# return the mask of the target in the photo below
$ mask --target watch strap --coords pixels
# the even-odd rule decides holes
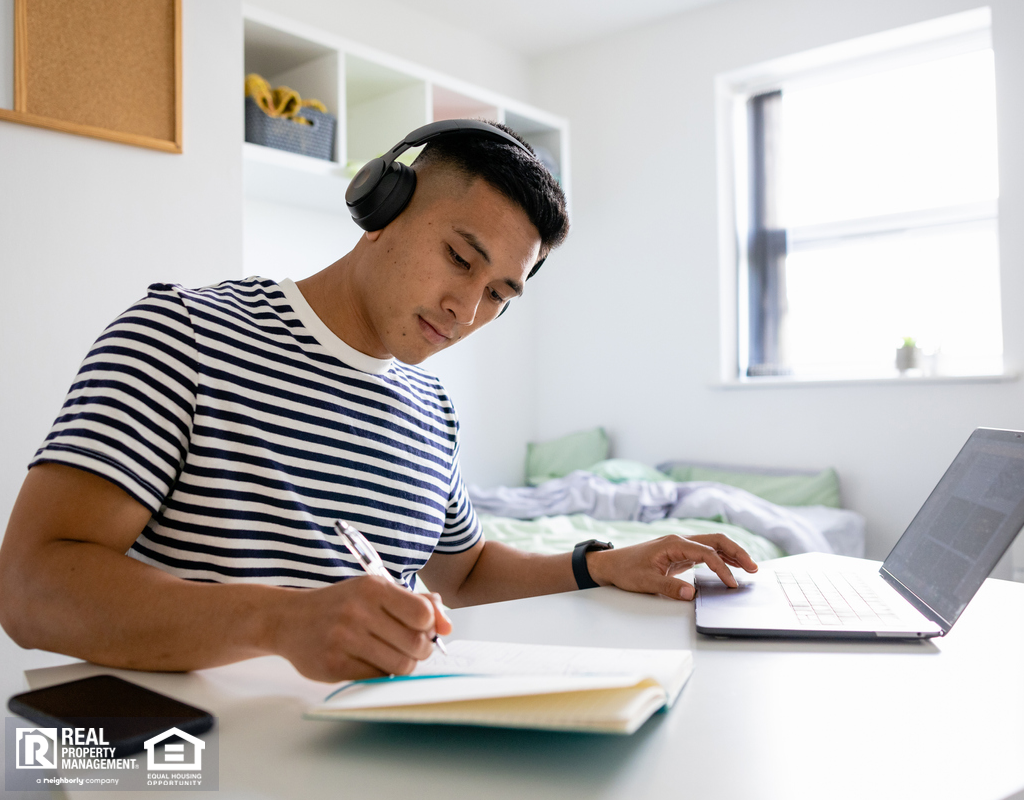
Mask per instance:
[[[587,552],[613,549],[613,545],[609,542],[603,542],[595,539],[591,539],[579,543],[574,547],[572,557],[572,570],[579,589],[595,588],[599,585],[590,575],[587,565],[586,556]]]

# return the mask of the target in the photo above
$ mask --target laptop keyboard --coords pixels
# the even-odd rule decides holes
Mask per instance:
[[[837,573],[805,573],[777,572],[777,578],[800,622],[807,625],[852,626],[861,627],[865,625],[884,626],[899,623],[899,618],[868,584],[857,576]]]

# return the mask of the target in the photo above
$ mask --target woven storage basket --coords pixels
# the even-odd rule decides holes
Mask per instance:
[[[297,114],[312,121],[312,125],[303,125],[284,118],[276,118],[268,116],[251,97],[245,97],[245,141],[270,147],[326,160],[332,160],[336,119],[334,115],[323,113],[309,107],[303,107]]]

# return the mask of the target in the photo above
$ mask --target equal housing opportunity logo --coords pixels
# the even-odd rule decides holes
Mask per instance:
[[[157,791],[166,790],[217,791],[219,750],[216,732],[209,731],[201,739],[172,725],[141,743],[143,751],[123,755],[109,739],[102,724],[80,727],[48,727],[34,726],[19,718],[7,717],[5,723],[5,790],[10,791],[53,791],[60,788],[133,791],[146,790]]]

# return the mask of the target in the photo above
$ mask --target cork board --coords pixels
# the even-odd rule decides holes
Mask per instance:
[[[15,74],[14,111],[0,111],[3,119],[172,152],[181,152],[181,0],[15,0]]]

